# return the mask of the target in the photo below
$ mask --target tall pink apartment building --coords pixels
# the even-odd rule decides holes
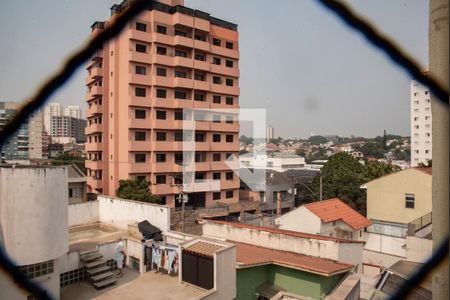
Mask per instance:
[[[103,46],[91,59],[87,67],[88,75],[86,81],[88,91],[86,97],[88,105],[86,136],[88,186],[90,192],[114,196],[118,187],[120,179],[140,178],[151,182],[151,192],[160,196],[166,204],[173,207],[182,205],[178,199],[181,187],[176,178],[183,170],[183,121],[186,110],[201,109],[239,109],[239,58],[237,25],[215,18],[204,12],[184,7],[184,0],[161,0],[149,5],[148,9],[131,22],[121,35]],[[200,207],[213,205],[217,202],[234,203],[239,201],[239,179],[225,162],[228,157],[239,154],[239,124],[235,115],[214,115],[214,120],[195,122],[195,131],[192,138],[195,145],[195,181],[213,180],[220,183],[220,189],[212,189],[207,184],[203,190],[201,186],[188,194],[188,205]],[[104,22],[94,22],[91,35],[96,35],[110,24],[128,6],[129,0],[112,7],[110,19]]]

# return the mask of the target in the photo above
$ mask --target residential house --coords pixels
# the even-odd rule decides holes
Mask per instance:
[[[87,201],[87,176],[74,164],[68,165],[68,194],[69,204],[72,204]]]
[[[263,154],[247,153],[240,156],[239,158],[241,167],[244,167],[256,169],[267,169],[274,170],[279,172],[283,172],[292,169],[301,169],[305,167],[305,161],[304,157],[293,154],[282,152],[271,152],[273,153]]]
[[[306,204],[275,219],[275,223],[282,229],[321,235],[348,239],[353,240],[362,240],[364,229],[373,223],[350,207],[341,200],[337,198],[330,199]]]

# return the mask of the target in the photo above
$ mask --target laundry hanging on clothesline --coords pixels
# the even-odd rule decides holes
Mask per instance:
[[[160,269],[164,269],[170,274],[178,274],[178,252],[176,248],[174,248],[162,245],[157,245],[153,244],[151,248],[152,250],[152,254],[151,269],[155,268],[159,271]]]

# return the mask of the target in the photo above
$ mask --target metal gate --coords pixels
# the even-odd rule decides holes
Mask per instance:
[[[207,290],[214,288],[214,271],[213,260],[212,258],[199,256],[183,251],[182,256],[182,280],[188,283],[198,286]]]

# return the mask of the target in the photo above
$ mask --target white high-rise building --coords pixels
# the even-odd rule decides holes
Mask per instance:
[[[50,131],[51,121],[51,117],[54,116],[61,116],[62,114],[62,108],[60,103],[50,103],[45,107],[44,114],[44,128],[47,133],[51,132]]]
[[[416,81],[412,81],[411,84],[411,158],[411,167],[415,167],[420,163],[425,163],[432,159],[432,120],[431,109],[430,94],[429,90]]]
[[[272,126],[268,126],[266,130],[266,135],[267,141],[269,141],[275,138],[274,132],[274,128]]]
[[[68,116],[73,118],[82,119],[82,115],[81,110],[79,106],[68,106],[64,108],[63,116]]]

